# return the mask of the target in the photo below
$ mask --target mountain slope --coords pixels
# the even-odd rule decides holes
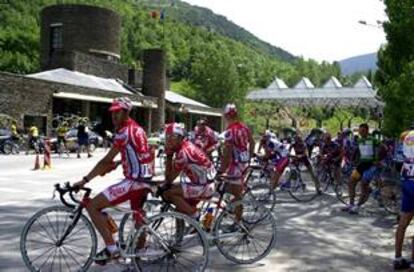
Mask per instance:
[[[215,32],[240,42],[253,48],[285,61],[294,61],[295,56],[283,49],[279,48],[259,39],[251,33],[241,27],[230,21],[226,17],[217,14],[206,8],[191,5],[181,1],[177,3],[176,8],[168,9],[167,14],[170,14],[176,20],[196,26],[203,27],[210,31]]]
[[[370,70],[374,71],[377,70],[377,53],[373,53],[369,54],[361,55],[342,60],[339,62],[341,69],[343,75],[351,75],[358,72],[366,72]]]

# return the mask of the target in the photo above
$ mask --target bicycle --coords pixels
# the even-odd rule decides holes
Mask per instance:
[[[290,159],[288,177],[286,182],[281,185],[281,190],[288,191],[292,198],[299,202],[309,202],[316,198],[319,194],[314,181],[309,176],[311,175],[306,176],[303,174],[305,170],[303,168],[300,163],[300,158],[296,157],[297,156],[289,155]]]
[[[232,201],[229,196],[225,191],[225,183],[222,178],[218,178],[216,194],[213,198],[195,200],[194,204],[199,206],[201,211],[207,211],[210,207],[215,210],[209,239],[218,249],[225,258],[237,264],[252,264],[266,257],[271,251],[276,241],[276,225],[274,217],[269,210],[253,201],[248,200],[236,201]],[[119,241],[125,241],[124,233],[128,230],[135,227],[130,216],[126,214],[121,221],[119,229]],[[152,201],[153,211],[157,211],[162,214],[168,211],[175,210],[173,206],[162,200]],[[241,220],[239,222],[235,217],[235,208],[243,204],[243,211]],[[161,218],[159,222],[154,222],[153,228],[156,229],[158,224],[165,219]],[[158,192],[157,195],[161,196],[163,192]],[[204,229],[207,233],[209,229]]]
[[[317,162],[318,168],[318,179],[320,182],[320,188],[323,193],[329,193],[329,189],[332,189],[333,193],[334,193],[338,200],[345,204],[348,204],[349,193],[348,192],[348,183],[345,178],[341,178],[336,182],[334,173],[335,169],[331,164],[326,164],[322,165]],[[357,198],[359,195],[357,193]]]
[[[80,189],[86,193],[79,202],[73,194],[78,190],[67,183],[62,189],[59,184],[55,184],[55,189],[58,193],[63,206],[52,206],[39,211],[28,220],[21,233],[20,248],[24,263],[30,271],[87,271],[93,261],[97,247],[97,239],[94,227],[90,221],[82,212],[90,199],[91,189],[87,188]],[[125,212],[133,216],[143,223],[139,228],[131,230],[125,237],[124,243],[120,247],[121,262],[124,259],[124,264],[129,266],[132,264],[137,271],[146,271],[156,269],[163,271],[173,267],[181,265],[185,270],[196,271],[204,271],[208,263],[208,243],[204,233],[196,222],[187,216],[173,212],[161,213],[150,218],[146,218],[141,210]],[[174,225],[177,219],[193,230],[191,238],[181,235],[176,235],[178,227]],[[161,217],[164,223],[155,230],[152,225],[160,220]],[[74,204],[68,203],[64,196],[68,194]],[[188,264],[189,257],[193,262]],[[190,239],[192,244],[187,244]]]

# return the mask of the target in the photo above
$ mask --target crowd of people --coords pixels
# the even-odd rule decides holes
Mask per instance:
[[[328,132],[323,132],[310,141],[298,132],[292,137],[279,137],[269,130],[263,133],[257,146],[250,129],[239,118],[237,108],[233,103],[225,106],[224,115],[227,127],[221,135],[209,127],[205,119],[200,120],[192,132],[187,132],[182,124],[174,123],[166,124],[164,129],[166,162],[165,169],[165,182],[158,188],[163,200],[174,205],[177,211],[187,215],[195,220],[200,220],[201,215],[197,207],[198,200],[212,197],[216,189],[214,181],[217,176],[225,177],[226,183],[225,190],[234,197],[235,201],[242,199],[245,185],[245,171],[253,158],[260,162],[265,162],[270,172],[270,184],[273,189],[279,188],[281,178],[293,159],[306,169],[315,185],[318,194],[322,194],[317,173],[318,167],[328,167],[332,171],[335,182],[342,182],[345,168],[353,169],[347,178],[349,201],[342,211],[356,215],[370,196],[370,183],[386,164],[399,157],[398,166],[401,173],[402,202],[398,228],[396,233],[394,266],[396,270],[409,268],[413,264],[402,257],[402,247],[406,229],[414,215],[414,186],[412,182],[414,175],[414,126],[402,134],[398,145],[376,135],[370,134],[368,124],[364,123],[359,126],[358,135],[347,129],[337,134],[335,138]],[[124,180],[109,187],[92,199],[86,207],[92,221],[104,240],[106,246],[95,258],[96,263],[103,264],[120,256],[120,251],[107,222],[107,215],[101,211],[105,209],[130,200],[131,210],[142,209],[148,195],[151,191],[150,181],[155,173],[152,165],[154,155],[149,146],[145,130],[129,116],[133,103],[127,98],[119,98],[114,100],[110,108],[113,123],[116,129],[113,139],[113,144],[103,159],[74,186],[81,189],[96,177],[107,173],[122,165]],[[236,223],[242,216],[244,206],[240,205],[235,208]],[[356,186],[359,182],[361,191],[356,200]],[[175,183],[176,179],[185,176],[185,182]],[[239,224],[235,224],[228,229],[236,231]],[[113,161],[118,154],[121,154],[121,161]],[[136,227],[141,226],[140,218],[136,218]]]

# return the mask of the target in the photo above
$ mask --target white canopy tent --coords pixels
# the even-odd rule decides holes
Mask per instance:
[[[382,101],[378,98],[376,90],[374,90],[371,84],[366,77],[361,78],[353,87],[343,87],[339,80],[332,76],[321,88],[316,88],[309,79],[304,77],[292,88],[283,88],[287,85],[283,81],[277,78],[268,88],[252,91],[247,95],[247,99],[253,101],[258,101],[275,102],[283,105],[284,106],[324,106],[347,107],[362,107],[375,108],[384,106]]]

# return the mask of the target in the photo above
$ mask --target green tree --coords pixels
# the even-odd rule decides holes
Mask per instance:
[[[414,0],[385,0],[386,12],[389,20],[383,24],[388,43],[380,50],[378,63],[379,69],[375,76],[380,95],[386,103],[384,111],[384,128],[385,132],[394,136],[399,134],[414,119],[414,114],[412,110],[414,107],[414,102],[412,98],[414,95],[414,88],[412,76],[414,56],[414,12],[413,8],[414,4]]]

